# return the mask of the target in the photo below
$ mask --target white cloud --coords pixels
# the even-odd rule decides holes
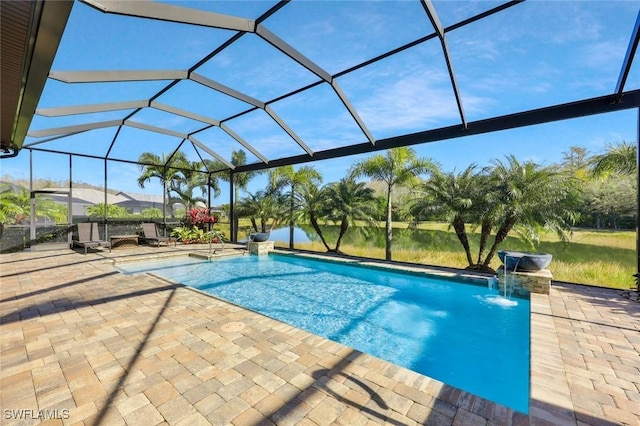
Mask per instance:
[[[626,52],[626,41],[621,41],[607,40],[588,44],[582,47],[579,52],[581,60],[586,66],[602,70],[603,69],[608,71],[620,69],[619,68]]]
[[[404,129],[429,128],[436,124],[459,121],[460,117],[448,74],[444,72],[431,69],[399,78],[389,85],[376,87],[364,100],[359,102],[359,111],[363,119],[373,131],[389,131],[396,134]],[[463,108],[467,111],[474,111],[481,107],[487,101],[478,97],[469,95],[462,98]]]
[[[465,56],[472,57],[476,60],[495,60],[500,56],[501,52],[496,40],[490,39],[481,39],[474,38],[470,39],[464,39],[461,44],[461,46],[455,46],[465,53]]]

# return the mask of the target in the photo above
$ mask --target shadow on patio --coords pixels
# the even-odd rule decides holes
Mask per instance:
[[[422,403],[438,401],[425,393],[432,380],[319,337],[178,285],[172,285],[149,275],[120,275],[99,256],[88,259],[79,253],[61,266],[52,254],[23,254],[13,255],[24,262],[2,271],[7,283],[1,290],[2,366],[2,401],[7,409],[67,410],[71,419],[92,424],[149,424],[186,422],[252,424],[285,423],[306,418],[318,423],[340,421],[348,423],[370,419],[401,425],[425,420]],[[222,325],[236,321],[247,327],[240,332],[224,332]],[[33,264],[25,261],[32,256]]]
[[[526,416],[421,375],[191,289],[147,275],[123,275],[113,271],[113,267],[98,255],[92,261],[77,253],[71,262],[60,266],[52,255],[21,254],[13,256],[22,263],[7,262],[0,295],[2,346],[1,394],[4,409],[66,410],[71,421],[89,424],[233,424],[237,425],[288,424],[309,421],[319,424],[357,424],[372,421],[396,425],[468,423],[517,424],[531,420]],[[610,418],[582,408],[579,401],[596,394],[587,392],[581,394],[572,389],[576,417],[587,424],[609,424]],[[552,402],[531,401],[540,412],[554,413],[563,409],[557,406]],[[612,328],[593,317],[591,326]],[[556,311],[554,317],[537,317],[566,322]]]

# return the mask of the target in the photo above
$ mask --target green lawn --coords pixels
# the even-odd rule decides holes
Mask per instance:
[[[555,280],[616,288],[628,288],[634,284],[633,275],[636,271],[635,231],[626,231],[574,230],[569,243],[562,243],[554,234],[542,235],[540,244],[534,249],[512,235],[500,247],[500,249],[547,252],[554,255],[550,268]],[[410,230],[405,223],[395,223],[394,231],[393,260],[462,268],[468,265],[462,247],[453,232],[444,223],[427,223],[419,225],[417,230]],[[384,258],[384,226],[374,231],[367,238],[355,229],[349,231],[341,248],[343,252],[351,255],[378,258]],[[323,252],[324,248],[319,241],[305,244],[296,244],[296,248],[307,249]],[[477,245],[478,235],[472,233],[469,238],[473,253],[477,253]],[[326,227],[329,241],[335,241],[335,227]],[[495,269],[500,268],[500,262],[496,255],[490,266]]]

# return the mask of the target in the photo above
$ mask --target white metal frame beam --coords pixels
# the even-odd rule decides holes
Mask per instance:
[[[92,123],[54,128],[31,131],[26,135],[37,138],[60,135],[69,135],[90,130],[118,126],[125,124],[123,120],[110,120],[108,121],[96,122]]]
[[[51,71],[48,76],[52,79],[67,83],[94,83],[117,82],[142,81],[173,80],[185,80],[188,76],[188,72],[184,70],[108,70],[106,71]]]
[[[80,1],[105,13],[123,15],[167,21],[236,31],[249,32],[253,32],[256,24],[253,20],[184,7],[170,5],[162,3],[149,1],[92,0],[80,0]]]
[[[265,104],[263,102],[220,83],[194,72],[192,72],[189,77],[189,79],[211,89],[212,89],[244,102],[259,108],[264,109]]]
[[[139,100],[135,101],[129,101],[106,103],[71,106],[65,107],[42,108],[36,110],[36,114],[39,115],[49,117],[58,117],[63,116],[85,114],[89,113],[106,112],[121,110],[142,108],[148,106],[149,102],[145,100]]]
[[[257,27],[256,33],[263,39],[290,58],[326,82],[331,83],[333,78],[330,74],[319,66],[276,35],[268,30],[267,28],[260,24]]]
[[[193,136],[188,136],[188,140],[192,142],[193,144],[209,154],[210,155],[215,158],[219,161],[224,164],[229,168],[233,170],[235,167],[231,162],[227,161],[224,157],[220,155],[216,152],[211,149]]]
[[[188,135],[187,134],[160,127],[150,125],[138,122],[131,120],[125,120],[124,123],[125,126],[153,132],[167,135],[176,137],[182,139],[186,139]]]
[[[205,123],[216,126],[218,126],[220,122],[217,120],[201,115],[197,114],[178,108],[174,107],[154,101],[150,103],[150,107],[160,110],[177,115],[187,118]]]
[[[355,121],[358,126],[371,144],[375,145],[376,141],[359,115],[357,111],[349,101],[346,95],[338,84],[337,80],[332,80],[331,86],[338,97],[350,114]]]
[[[300,65],[320,78],[327,83],[329,83],[340,100],[370,143],[375,144],[375,139],[362,120],[344,92],[337,83],[331,74],[298,51],[276,35],[271,32],[263,25],[259,24],[256,29],[256,33],[266,41],[273,46]]]

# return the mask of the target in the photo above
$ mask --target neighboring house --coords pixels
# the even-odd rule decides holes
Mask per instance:
[[[72,216],[88,216],[87,209],[86,208],[105,203],[105,192],[101,190],[89,188],[74,188],[71,190],[72,206]],[[107,204],[118,204],[126,200],[125,198],[117,194],[107,193]],[[57,202],[63,204],[67,204],[67,195],[62,193],[53,193],[46,196]],[[52,191],[69,192],[68,188],[44,188],[38,191]]]
[[[141,214],[142,211],[149,208],[156,208],[162,211],[163,201],[163,196],[154,194],[144,194],[121,191],[115,194],[107,193],[106,201],[108,205],[116,205],[125,208],[129,214]],[[87,208],[105,203],[105,194],[103,190],[90,188],[73,188],[71,192],[72,212],[72,216],[88,216]],[[37,191],[56,202],[65,205],[69,202],[66,193],[69,192],[69,188],[42,188]],[[185,207],[182,203],[175,203],[171,206],[174,212],[184,211]],[[212,211],[220,216],[224,216],[225,214],[221,206],[212,207]],[[8,182],[0,182],[10,186],[16,191],[23,189],[21,186],[12,184]],[[198,202],[195,206],[202,207],[206,207],[204,203]],[[172,214],[168,210],[167,215]]]
[[[163,204],[163,195],[134,193],[121,191],[115,194],[123,199],[114,204],[123,207],[131,214],[140,214],[142,210],[149,208],[156,208],[162,210]]]

